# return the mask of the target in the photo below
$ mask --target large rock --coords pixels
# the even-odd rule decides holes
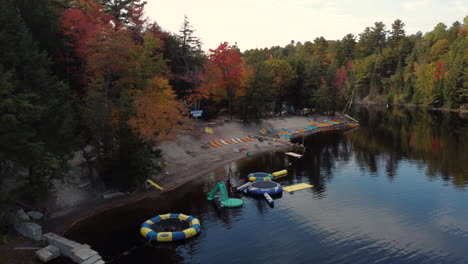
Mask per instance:
[[[34,240],[39,241],[42,239],[42,227],[39,225],[35,223],[31,222],[21,222],[23,223],[19,223],[15,224],[15,230],[24,236],[25,236]]]
[[[36,255],[41,261],[46,262],[60,256],[60,252],[59,248],[56,247],[51,245],[48,245],[48,246],[41,249],[35,252]]]
[[[26,213],[32,218],[36,220],[40,220],[42,219],[44,215],[40,212],[36,211],[30,211]]]
[[[30,218],[23,209],[19,209],[16,213],[17,217],[22,220],[25,221],[29,221],[30,219]]]

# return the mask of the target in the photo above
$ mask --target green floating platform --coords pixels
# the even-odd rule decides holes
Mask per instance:
[[[243,202],[241,199],[234,198],[230,198],[226,200],[224,200],[220,202],[222,206],[227,207],[238,207],[242,206]]]

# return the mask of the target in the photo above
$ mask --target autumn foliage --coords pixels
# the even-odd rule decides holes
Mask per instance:
[[[113,17],[101,11],[104,10],[102,6],[90,0],[86,7],[87,9],[85,14],[81,8],[72,8],[64,10],[60,19],[62,34],[66,37],[65,44],[73,50],[76,56],[82,59],[86,59],[88,48],[88,42],[99,27],[111,26],[110,22],[113,21]]]
[[[194,91],[191,97],[191,100],[198,99],[203,99],[210,98],[216,101],[226,100],[228,105],[229,113],[232,114],[232,109],[236,96],[243,94],[243,89],[248,78],[249,72],[245,70],[245,64],[236,49],[230,46],[227,41],[218,46],[218,48],[214,50],[210,49],[209,59],[204,66],[204,72],[200,74],[201,85]]]
[[[186,121],[184,115],[188,115],[182,103],[178,101],[166,77],[166,63],[161,54],[163,41],[159,38],[163,36],[157,24],[152,22],[146,31],[145,26],[147,19],[143,17],[143,5],[133,5],[125,12],[120,12],[127,17],[123,20],[104,12],[105,8],[93,1],[83,1],[73,8],[68,9],[63,12],[61,18],[61,26],[68,50],[67,59],[79,66],[78,73],[86,92],[85,97],[87,109],[83,112],[94,117],[88,119],[91,127],[98,130],[96,141],[101,142],[106,146],[112,143],[114,139],[109,139],[109,135],[117,135],[123,124],[128,124],[143,140],[154,143],[159,140],[173,139],[178,128],[182,127]],[[109,128],[112,132],[105,132]]]
[[[137,90],[133,97],[133,107],[135,111],[135,116],[131,118],[128,122],[145,140],[154,142],[161,140],[174,139],[176,135],[177,129],[186,128],[187,120],[186,121],[183,114],[187,112],[183,104],[176,100],[176,97],[171,87],[168,83],[168,80],[160,77],[155,77],[148,82],[148,86],[143,91]]]

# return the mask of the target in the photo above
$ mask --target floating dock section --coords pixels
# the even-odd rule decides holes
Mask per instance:
[[[352,117],[346,114],[344,116],[357,123],[359,123],[359,121]]]
[[[284,170],[278,171],[271,174],[272,176],[276,178],[281,177],[287,175],[288,172],[285,168]]]
[[[284,153],[287,155],[298,158],[301,158],[303,155],[292,152],[286,152],[288,153]]]
[[[43,235],[43,241],[50,245],[36,251],[36,255],[41,261],[46,262],[55,258],[61,255],[65,256],[71,259],[76,263],[83,264],[102,264],[106,263],[102,259],[102,257],[87,244],[81,244],[76,242],[60,236],[53,233],[48,233]]]
[[[284,190],[288,192],[292,192],[304,189],[313,187],[314,186],[309,184],[303,183],[299,183],[301,184],[297,184],[289,186],[283,187],[283,191]]]

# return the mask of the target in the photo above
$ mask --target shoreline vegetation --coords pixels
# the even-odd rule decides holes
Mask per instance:
[[[232,148],[210,148],[209,141],[218,138],[234,138],[257,134],[260,128],[277,127],[294,128],[304,124],[306,117],[298,117],[312,113],[321,121],[324,113],[337,113],[354,100],[358,102],[376,102],[393,105],[415,104],[442,110],[456,108],[466,112],[468,100],[468,17],[449,26],[439,22],[431,32],[406,35],[404,22],[397,18],[389,27],[377,21],[357,36],[348,34],[339,40],[327,40],[321,37],[303,43],[292,41],[289,45],[241,51],[238,46],[224,42],[204,53],[202,44],[188,18],[184,17],[179,32],[169,32],[143,15],[146,1],[138,0],[113,1],[105,0],[47,0],[25,1],[5,0],[0,13],[0,23],[5,29],[0,32],[0,121],[0,242],[7,243],[7,236],[14,228],[19,208],[28,206],[58,218],[60,209],[69,208],[95,197],[109,194],[108,190],[125,195],[139,188],[145,180],[154,176],[157,183],[169,189],[177,187],[178,175],[190,175],[189,168],[196,166],[203,172],[213,169],[210,164],[217,164],[241,158],[245,153],[234,153]],[[201,128],[210,127],[210,120],[217,120],[214,134],[207,133]],[[274,142],[263,149],[281,149],[284,143]],[[253,142],[243,142],[249,150],[257,148]]]

